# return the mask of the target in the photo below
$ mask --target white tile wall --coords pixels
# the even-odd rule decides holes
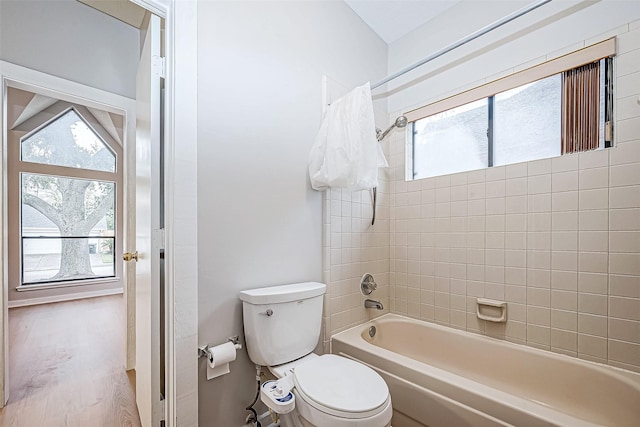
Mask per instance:
[[[389,311],[390,219],[389,215],[390,195],[387,172],[383,171],[379,179],[380,185],[377,191],[376,223],[371,226],[372,214],[372,200],[370,191],[349,192],[345,190],[333,189],[326,192],[323,199],[324,219],[323,229],[324,259],[324,280],[328,286],[324,307],[323,330],[323,351],[328,352],[331,335]],[[370,297],[381,301],[385,309],[381,311],[364,308],[364,297],[360,292],[360,280],[364,273],[372,274],[379,287]],[[412,235],[410,240],[406,232],[400,238],[406,244],[413,238],[413,251],[404,250],[401,269],[405,272],[412,271],[415,277],[419,277],[419,252],[420,242]],[[416,211],[419,211],[420,199],[412,201]],[[393,225],[402,229],[407,228],[407,223]]]

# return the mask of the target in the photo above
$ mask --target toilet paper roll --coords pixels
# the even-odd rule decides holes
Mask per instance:
[[[236,348],[233,342],[228,342],[208,349],[207,360],[208,358],[207,373],[207,380],[226,374],[230,372],[229,363],[236,359]]]

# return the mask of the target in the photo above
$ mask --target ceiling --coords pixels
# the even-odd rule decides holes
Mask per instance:
[[[457,4],[461,0],[344,0],[363,20],[388,44],[400,38]],[[77,0],[135,27],[141,28],[144,18],[145,10],[128,0]]]
[[[457,4],[461,0],[398,0],[394,1],[386,0],[343,0],[388,44],[407,34]]]
[[[98,10],[137,28],[141,28],[143,23],[146,10],[128,0],[77,0],[83,3]]]

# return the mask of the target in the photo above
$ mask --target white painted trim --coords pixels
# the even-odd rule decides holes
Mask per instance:
[[[4,61],[0,61],[0,68],[3,78],[11,87],[34,92],[72,103],[78,103],[90,107],[98,108],[106,111],[121,114],[130,111],[135,112],[135,100],[116,94],[51,75]]]
[[[2,125],[0,129],[0,149],[2,153],[2,196],[0,200],[0,211],[2,218],[0,237],[3,246],[0,252],[0,262],[2,266],[0,278],[2,293],[0,301],[0,343],[2,347],[0,353],[0,407],[4,406],[8,395],[8,361],[8,283],[6,234],[8,234],[7,213],[7,198],[6,177],[7,171],[6,146],[6,87],[13,87],[39,93],[59,99],[120,114],[125,117],[126,132],[123,150],[126,154],[127,143],[135,142],[135,100],[44,73],[0,60],[0,88],[2,92]],[[127,270],[125,269],[123,277],[125,282],[124,291],[126,303],[125,329],[135,318],[135,304],[132,308],[127,297],[134,293],[134,289],[127,286]],[[129,369],[133,368],[135,341],[130,341],[131,336],[127,335],[125,368]],[[132,182],[135,187],[135,174],[132,181],[128,175],[129,169],[125,155],[124,177],[125,181],[124,209],[127,213],[127,195]],[[127,214],[124,218],[124,248],[131,239],[135,240],[135,235],[129,235],[130,230],[127,226]]]
[[[167,403],[167,426],[194,427],[198,426],[198,368],[197,359],[191,356],[191,349],[198,346],[197,332],[198,318],[197,295],[198,291],[197,276],[197,196],[185,196],[181,189],[187,183],[197,180],[197,78],[197,52],[198,48],[197,27],[197,17],[198,1],[173,1],[166,27],[167,79],[166,103],[167,107],[166,149],[167,159],[165,180],[166,226],[167,308],[169,314],[168,332],[172,339],[168,341],[169,357],[167,361],[167,394],[170,398]],[[174,212],[177,204],[181,207],[179,216]],[[180,381],[176,380],[176,372],[180,372]]]
[[[4,74],[5,63],[0,60],[0,90],[2,94],[0,101],[1,114],[0,129],[0,157],[1,161],[0,170],[0,187],[1,191],[0,196],[0,240],[3,244],[0,248],[0,290],[1,288],[0,308],[0,407],[4,407],[9,397],[9,344],[8,319],[8,239],[4,237],[8,234],[8,211],[7,207],[8,193],[6,185],[8,173],[7,170],[6,141],[5,130],[7,127],[7,107],[6,92],[3,74]]]
[[[132,2],[152,13],[166,20],[168,18],[170,10],[173,6],[173,0],[129,0]]]
[[[120,294],[124,293],[124,289],[109,289],[107,290],[94,291],[62,295],[44,297],[40,297],[28,299],[9,301],[8,306],[9,309],[13,308],[36,305],[59,302],[71,301],[74,300]]]
[[[179,425],[177,418],[177,399],[176,374],[177,370],[175,344],[176,337],[175,330],[175,320],[178,316],[176,312],[175,301],[175,247],[173,239],[173,226],[175,219],[173,207],[173,195],[175,188],[175,172],[173,156],[166,154],[174,152],[175,148],[174,122],[176,113],[175,86],[175,43],[176,39],[175,26],[175,11],[176,5],[174,0],[170,0],[170,5],[165,16],[165,130],[164,134],[165,166],[164,184],[165,216],[165,308],[166,329],[165,368],[165,397],[164,414],[166,427],[174,427]]]

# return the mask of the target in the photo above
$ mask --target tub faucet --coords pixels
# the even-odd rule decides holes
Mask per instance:
[[[365,308],[374,308],[378,310],[383,310],[383,304],[379,301],[374,300],[370,299],[366,299],[364,302]]]

